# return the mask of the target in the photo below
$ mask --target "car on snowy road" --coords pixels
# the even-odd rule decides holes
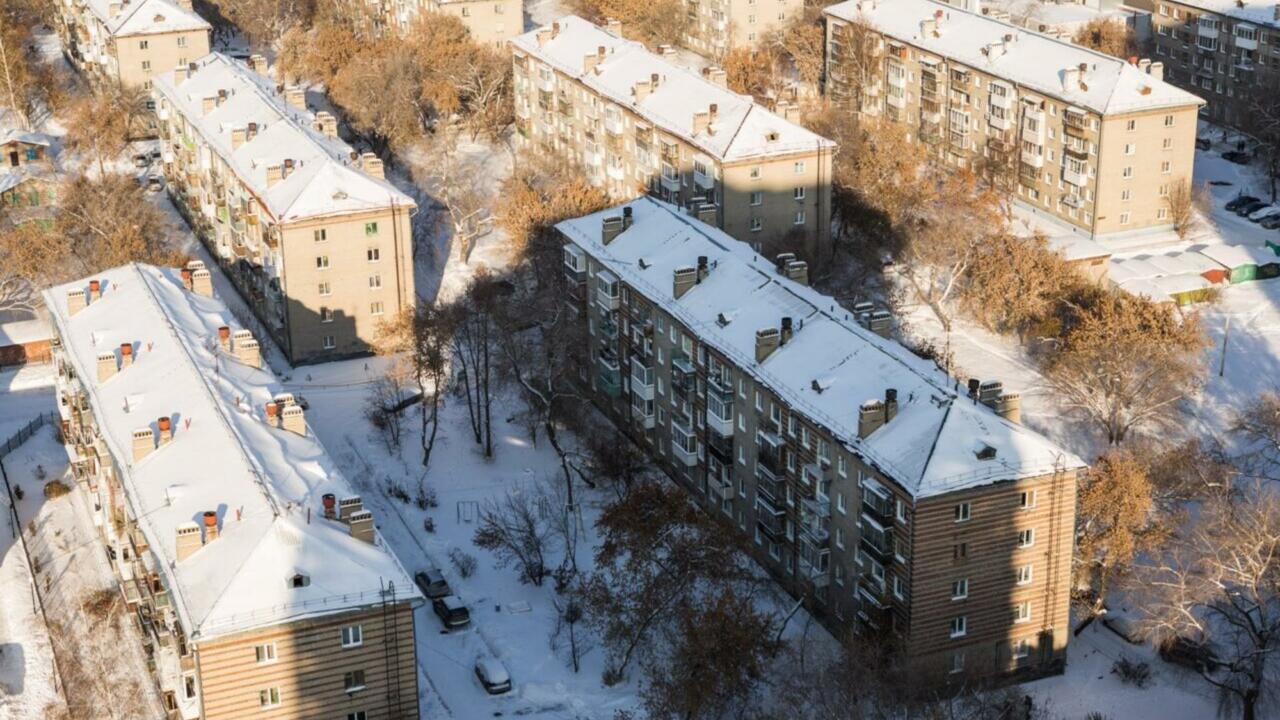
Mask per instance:
[[[1248,153],[1241,151],[1228,151],[1221,154],[1223,158],[1230,162],[1241,165],[1248,165],[1252,158]]]
[[[1260,198],[1248,195],[1239,195],[1226,203],[1224,207],[1227,211],[1235,212],[1242,206],[1253,202],[1257,202]]]
[[[506,693],[512,689],[512,683],[510,675],[502,662],[494,658],[488,657],[482,657],[475,662],[474,672],[488,694],[494,695]]]
[[[1235,210],[1236,214],[1241,217],[1247,217],[1251,214],[1268,206],[1269,204],[1263,201],[1258,200],[1242,205]]]
[[[1248,219],[1254,222],[1259,222],[1277,214],[1280,213],[1280,206],[1274,205],[1268,205],[1260,209],[1249,214]]]
[[[469,611],[461,599],[453,595],[446,595],[432,601],[433,610],[448,630],[464,627],[470,623]]]
[[[431,567],[414,575],[415,582],[427,598],[433,600],[451,595],[452,591],[446,579],[438,568]]]

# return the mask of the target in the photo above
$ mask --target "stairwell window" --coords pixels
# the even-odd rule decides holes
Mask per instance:
[[[359,711],[349,712],[346,716],[346,720],[367,720],[367,715],[366,711],[361,710]]]
[[[967,501],[962,503],[958,503],[954,508],[954,519],[956,523],[968,521],[971,516],[971,505]]]
[[[330,265],[328,256],[316,256],[316,269],[328,269]]]
[[[951,600],[960,600],[968,598],[968,581],[966,577],[958,580],[953,581],[951,589]]]
[[[1019,532],[1018,539],[1018,548],[1029,548],[1034,545],[1035,537],[1035,532],[1033,528],[1029,528]]]
[[[330,323],[334,321],[334,314],[332,309],[327,307],[322,306],[320,309],[320,321],[323,323]]]
[[[259,664],[268,664],[276,661],[276,647],[275,643],[266,643],[255,646],[255,652],[256,662]]]
[[[375,220],[375,222],[366,222],[364,227],[365,235],[368,236],[378,235],[378,224]]]
[[[806,222],[806,215],[805,211],[801,210],[796,212],[794,217],[793,224],[796,225],[804,225]]]
[[[330,335],[325,335],[322,339],[322,347],[327,350],[336,348],[336,340],[334,336]]]
[[[793,171],[796,174],[803,174],[805,171],[805,161],[794,162]]]
[[[327,296],[331,295],[331,287],[329,281],[325,281],[318,284],[318,294],[321,296]]]
[[[1030,621],[1032,614],[1030,602],[1023,602],[1015,604],[1013,609],[1014,615],[1014,623],[1024,623]]]
[[[1017,581],[1017,585],[1029,585],[1033,579],[1033,565],[1025,565],[1018,568]]]
[[[1037,491],[1033,490],[1029,491],[1023,491],[1020,495],[1019,505],[1021,509],[1026,510],[1032,509],[1036,506],[1037,498]]]
[[[794,187],[793,190],[793,199],[797,201],[803,201],[806,196],[806,187]]]
[[[281,706],[281,696],[279,688],[275,687],[264,689],[259,691],[260,708],[274,708]]]
[[[369,277],[369,285],[370,289],[378,289],[382,288],[382,282],[380,274],[374,274]]]
[[[327,241],[327,229],[319,229],[313,230],[313,240],[316,242],[323,242]]]
[[[184,36],[180,36],[176,39],[177,41],[177,47],[187,47],[187,38]]]
[[[362,625],[352,625],[350,626],[344,626],[341,630],[341,644],[343,648],[359,647],[363,642],[363,638]]]
[[[344,674],[344,691],[348,693],[353,693],[365,689],[365,674],[363,670],[354,670]]]
[[[759,191],[752,191],[750,194],[750,206],[758,206],[762,205],[763,201],[763,192]]]
[[[375,247],[376,248],[368,248],[366,253],[368,262],[378,262],[380,259],[380,249]]]
[[[375,302],[371,303],[370,310],[371,314],[376,316],[384,314],[384,303],[380,301]]]
[[[963,637],[967,634],[967,620],[966,616],[959,616],[952,619],[950,623],[949,635],[952,639]]]

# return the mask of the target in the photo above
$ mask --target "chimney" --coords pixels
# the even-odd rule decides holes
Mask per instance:
[[[229,327],[224,325],[218,328],[218,343],[221,350],[226,351],[230,351],[230,342],[231,332]]]
[[[328,138],[337,138],[337,120],[330,112],[322,110],[316,113],[315,120],[315,129]]]
[[[617,216],[608,216],[603,219],[601,240],[602,244],[607,246],[619,235],[624,231],[624,218]]]
[[[774,328],[766,328],[757,331],[755,339],[755,359],[758,364],[763,362],[776,351],[780,344],[780,333],[778,329]]]
[[[598,65],[605,58],[606,50],[605,46],[598,46],[595,53],[585,55],[583,63],[583,73],[585,74],[594,71]]]
[[[295,168],[295,161],[291,158],[287,158],[282,161],[282,166],[281,175],[282,179],[286,178],[291,174],[292,174]]]
[[[375,542],[375,537],[373,521],[373,515],[370,511],[363,510],[353,513],[350,517],[350,527],[349,525],[350,536],[359,540],[372,544]]]
[[[539,47],[543,47],[553,36],[550,30],[545,28],[537,30],[535,36],[538,43]]]
[[[97,357],[97,378],[99,383],[102,383],[114,376],[117,371],[117,359],[114,352],[99,353]]]
[[[1084,62],[1078,64],[1078,85],[1081,90],[1087,91],[1088,87],[1085,81],[1089,66]]]
[[[790,316],[781,318],[781,325],[779,343],[780,345],[784,345],[792,339],[794,333],[793,328],[793,320]]]
[[[154,433],[152,429],[148,427],[134,430],[132,434],[132,458],[135,463],[141,460],[151,453],[155,448],[154,437]]]
[[[1152,62],[1148,67],[1147,71],[1150,76],[1156,80],[1163,81],[1164,75],[1164,66],[1163,62],[1156,61],[1158,62]]]
[[[696,282],[700,283],[705,280],[709,273],[708,256],[699,256],[697,260],[697,277]]]
[[[794,253],[784,252],[775,256],[775,266],[778,272],[781,274],[785,273],[785,268],[787,264],[795,259]]]
[[[893,322],[892,315],[889,311],[881,309],[871,313],[868,327],[871,331],[884,338],[890,338]]]
[[[228,96],[228,92],[224,89],[220,89],[217,93],[216,101],[216,105],[220,106],[225,103]]]
[[[246,137],[246,141],[250,141],[254,139],[258,133],[258,123],[254,122],[250,122],[247,126]]]
[[[633,211],[631,206],[627,206],[623,208],[623,231],[625,231],[631,227],[633,223]]]
[[[605,25],[606,31],[617,38],[623,38],[623,26],[621,21],[614,18],[608,18]],[[1277,13],[1280,13],[1280,9],[1278,9]]]
[[[717,67],[710,67],[704,71],[706,79],[712,83],[720,87],[727,87],[727,74],[725,70]]]
[[[655,85],[652,80],[637,81],[633,87],[634,102],[638,104],[644,101],[654,89]]]
[[[674,270],[673,277],[673,298],[679,299],[697,284],[697,268],[693,267],[681,267]]]
[[[558,21],[552,23],[551,34],[551,38],[553,39],[557,37],[560,31],[560,24]]]
[[[677,56],[677,52],[673,46],[669,45],[660,45],[658,48],[659,54],[666,60],[670,62],[674,62]]]
[[[233,347],[236,358],[245,365],[260,369],[262,364],[260,345],[249,330],[237,330],[233,335]]]
[[[260,54],[254,54],[250,56],[248,63],[251,70],[260,75],[267,75],[268,71],[268,64],[266,58]]]
[[[697,213],[697,219],[702,222],[709,225],[714,226],[718,226],[718,207],[712,202],[703,202],[698,206]]]
[[[81,288],[76,288],[67,291],[67,311],[69,316],[73,316],[87,306],[87,300],[85,291]]]
[[[285,90],[285,98],[287,105],[299,110],[306,110],[307,108],[305,88],[297,87],[290,87]]]
[[[194,293],[207,297],[213,297],[213,291],[211,275],[209,270],[202,268],[194,270],[192,276],[192,285]]]
[[[190,267],[185,267],[180,270],[181,282],[187,291],[192,291],[192,279],[193,269]]]
[[[231,138],[231,144],[233,151],[234,151],[244,144],[247,132],[247,128],[236,127],[232,129]]]
[[[186,522],[177,526],[175,530],[175,556],[176,562],[181,562],[194,553],[202,547],[201,532],[200,526],[193,522]]]
[[[996,402],[1003,392],[1003,386],[1001,381],[989,381],[979,384],[978,401],[994,410]]]
[[[205,534],[204,539],[205,544],[212,542],[218,538],[219,533],[217,513],[214,511],[205,511],[202,516]]]
[[[1136,62],[1137,67],[1141,72],[1149,74],[1150,70],[1151,60],[1145,58]],[[1137,58],[1132,58],[1135,60]]]
[[[283,166],[278,164],[266,166],[266,184],[269,189],[282,180],[283,176]]]
[[[1063,87],[1064,91],[1074,90],[1078,85],[1080,80],[1080,71],[1076,68],[1068,68],[1064,70],[1063,81]]]
[[[102,299],[102,285],[100,280],[95,279],[89,281],[89,287],[90,301],[97,301]]]
[[[888,388],[885,390],[884,411],[884,423],[887,424],[895,418],[898,411],[897,390],[894,388]]]
[[[790,102],[781,103],[781,114],[784,120],[795,123],[799,122],[800,118],[800,108],[798,104]]]
[[[995,402],[994,409],[998,415],[1007,420],[1014,423],[1020,424],[1021,418],[1020,410],[1021,402],[1019,393],[1007,393],[1001,395]]]
[[[307,431],[303,409],[297,405],[288,405],[281,412],[281,425],[284,430],[303,436],[307,436]]]
[[[968,391],[967,396],[976,403],[978,399],[978,395],[981,384],[981,381],[976,378],[969,378],[967,384]]]
[[[179,65],[174,70],[174,86],[180,85],[188,78],[188,65]]]
[[[385,179],[385,174],[382,160],[374,153],[368,152],[361,155],[361,166],[364,172],[369,175],[378,179]]]
[[[207,115],[215,109],[216,105],[216,96],[207,96],[202,99],[202,115]]]
[[[120,361],[121,371],[125,368],[130,367],[133,363],[133,343],[121,343],[120,350]]]
[[[809,284],[808,268],[807,262],[798,260],[792,260],[787,263],[785,267],[785,273],[788,278],[793,281],[806,286]]]
[[[275,400],[266,402],[264,406],[266,422],[269,426],[279,428],[281,425],[280,411],[283,409],[283,405]]]
[[[327,519],[335,519],[336,515],[336,496],[332,493],[324,493],[322,497],[323,516]]]
[[[1273,13],[1273,20],[1280,22],[1280,3],[1278,3],[1274,6]]]
[[[362,500],[358,495],[341,499],[338,503],[338,518],[349,521],[352,515],[362,510]]]
[[[173,440],[172,422],[171,417],[167,416],[157,417],[157,425],[159,433],[159,445],[164,446]]]
[[[122,4],[119,2],[111,2],[108,6],[108,10],[109,18],[113,18],[118,15],[122,8]]]
[[[709,128],[710,120],[710,115],[709,111],[696,111],[693,116],[693,134],[697,135],[705,131]]]
[[[860,406],[858,434],[860,438],[865,439],[882,426],[885,421],[886,413],[883,403],[878,400],[868,400]]]

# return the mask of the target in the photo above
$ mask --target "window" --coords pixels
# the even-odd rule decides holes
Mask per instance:
[[[1024,491],[1020,494],[1019,507],[1024,510],[1035,508],[1037,499],[1037,491],[1033,490],[1029,491]]]
[[[1131,119],[1127,121],[1127,130],[1132,132],[1136,130],[1136,120]]]
[[[1022,602],[1014,605],[1014,623],[1023,623],[1031,621],[1031,606],[1030,602]]]
[[[1033,579],[1033,565],[1027,565],[1019,567],[1017,575],[1017,585],[1027,585],[1031,583]]]
[[[370,313],[375,316],[384,314],[384,303],[381,301],[376,301],[371,303],[370,309]]]
[[[382,286],[382,282],[380,274],[376,273],[369,277],[369,285],[370,289],[380,289]]]
[[[751,218],[750,225],[750,230],[753,232],[758,232],[762,230],[762,222],[760,218]]]
[[[1119,217],[1119,225],[1125,225],[1129,224],[1131,216],[1129,212],[1122,212]]]
[[[325,349],[334,349],[336,346],[336,341],[334,336],[330,335],[325,335],[322,339],[322,347]]]
[[[255,652],[256,662],[260,664],[270,663],[276,661],[276,647],[275,643],[268,643],[255,646]]]
[[[365,675],[363,670],[354,670],[344,673],[344,691],[350,693],[365,689]]]
[[[961,543],[953,544],[953,560],[964,560],[967,556],[967,543]]]
[[[1136,151],[1136,144],[1131,143],[1127,143],[1124,148],[1124,155],[1134,155]]]
[[[1167,160],[1162,162],[1161,167],[1161,174],[1171,174],[1171,162]]]
[[[330,265],[328,256],[316,256],[316,269],[327,269]]]
[[[1167,218],[1167,212],[1168,212],[1166,208],[1160,207],[1162,208],[1157,208],[1157,214],[1156,216],[1158,220],[1163,220]]]
[[[750,206],[758,206],[762,205],[763,201],[763,192],[759,191],[752,191],[750,194]]]
[[[376,248],[368,248],[366,253],[368,262],[378,262],[380,259],[380,249],[375,247]]]
[[[334,321],[334,314],[332,309],[328,307],[322,306],[320,309],[320,321],[323,323],[329,323]]]
[[[184,698],[189,700],[196,698],[196,680],[194,675],[183,675],[183,686]]]
[[[1121,191],[1121,200],[1128,202],[1131,198],[1131,190],[1127,188]]]
[[[1033,528],[1029,528],[1019,532],[1018,539],[1018,548],[1028,548],[1034,546],[1035,532]]]
[[[803,201],[806,196],[806,187],[794,187],[793,190],[793,198],[797,201]]]
[[[341,630],[341,644],[343,648],[361,646],[363,637],[361,625],[352,625],[350,626],[344,626]]]
[[[1171,150],[1173,147],[1173,138],[1164,138],[1162,142],[1162,150]]]
[[[968,582],[967,578],[957,580],[953,581],[951,589],[951,600],[960,600],[968,597]]]
[[[757,180],[761,178],[761,168],[758,166],[752,166],[749,171],[749,178],[752,180]]]
[[[365,711],[361,710],[359,711],[349,712],[346,716],[346,720],[367,720],[367,715]]]
[[[1122,175],[1123,178],[1128,179],[1133,177],[1133,170],[1132,166],[1127,166],[1123,168]]]
[[[179,36],[177,39],[177,47],[187,47],[187,38],[184,36]]]
[[[368,236],[378,235],[378,224],[375,220],[374,222],[366,222],[364,227],[365,235]]]
[[[323,242],[327,241],[327,229],[317,229],[313,231],[313,240],[316,242]]]
[[[905,588],[905,584],[902,580],[901,576],[893,575],[892,589],[894,597],[899,600],[905,600],[906,591]]]
[[[963,672],[965,664],[965,654],[962,650],[952,653],[950,673],[958,673]]]
[[[281,703],[280,689],[276,687],[272,687],[266,689],[260,690],[259,696],[261,708],[271,708],[278,707]]]
[[[1019,660],[1029,657],[1031,653],[1031,644],[1029,640],[1025,638],[1015,642],[1012,647],[1012,657]]]
[[[140,40],[139,43],[139,49],[143,50],[147,50],[149,45],[149,40]]]
[[[147,71],[151,70],[151,63],[148,59],[141,62],[141,66],[142,70]]]
[[[1164,118],[1164,127],[1173,127],[1175,122],[1174,115],[1166,115]]]
[[[951,638],[957,638],[964,637],[967,633],[967,618],[964,616],[959,616],[952,619],[950,623],[950,631],[949,633]]]
[[[793,223],[795,225],[804,225],[806,222],[806,215],[805,211],[801,210],[795,213]]]
[[[794,162],[793,171],[796,174],[803,174],[805,171],[805,162],[802,161]]]
[[[967,501],[954,506],[954,518],[955,522],[964,522],[970,520],[971,506]]]
[[[461,17],[470,17],[470,8],[463,6],[461,9]]]
[[[504,6],[500,3],[494,3],[494,13],[498,15],[504,14]]]
[[[835,543],[838,548],[842,549],[845,547],[844,540],[844,533],[842,528],[836,526],[834,535],[835,537]]]
[[[318,294],[321,296],[327,296],[331,295],[331,287],[329,281],[323,281],[318,284]]]

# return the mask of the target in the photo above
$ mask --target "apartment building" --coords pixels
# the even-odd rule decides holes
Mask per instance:
[[[836,144],[799,126],[797,107],[782,102],[774,113],[725,88],[725,72],[712,68],[700,74],[674,64],[670,47],[661,54],[650,53],[642,44],[624,40],[615,24],[612,33],[573,15],[512,40],[518,144],[541,154],[580,164],[587,178],[621,200],[646,192],[685,209],[757,248],[793,248],[812,260],[824,261],[831,253],[830,220],[831,166]]]
[[[260,55],[249,58],[249,66],[216,52],[155,79],[154,92],[166,177],[176,204],[292,363],[311,363],[368,353],[378,334],[378,323],[415,304],[411,227],[415,202],[384,179],[382,162],[372,153],[359,154],[337,137],[337,120],[331,113],[309,111],[302,88],[276,86],[266,76],[266,61]]]
[[[1148,0],[1147,4],[1152,11],[1156,57],[1167,65],[1166,78],[1175,84],[1197,93],[1207,100],[1206,115],[1216,122],[1246,129],[1250,126],[1251,109],[1257,100],[1266,100],[1280,93],[1280,4],[1255,0],[1184,0],[1180,1]]]
[[[437,12],[455,16],[465,25],[473,38],[478,42],[492,45],[499,48],[505,47],[507,41],[523,32],[523,0],[380,0],[376,6],[384,23],[406,33],[415,19],[423,12]]]
[[[708,58],[721,59],[734,47],[754,46],[768,39],[770,34],[782,29],[789,21],[803,13],[804,7],[803,0],[685,0],[687,21],[683,43],[688,48]]]
[[[1163,81],[1163,64],[1134,58],[1127,62],[979,14],[966,12],[932,0],[851,0],[827,8],[827,92],[834,98],[861,105],[851,110],[907,124],[913,137],[929,145],[935,158],[949,165],[973,168],[995,185],[1007,189],[1023,207],[1065,223],[1092,237],[1171,229],[1170,195],[1192,181],[1197,113],[1204,101]],[[872,40],[858,43],[865,31]]]
[[[0,227],[32,221],[51,222],[53,207],[57,201],[59,170],[54,158],[52,140],[44,134],[20,131],[12,128],[0,128]]]
[[[180,270],[131,264],[47,290],[43,296],[55,324],[53,345],[61,428],[76,478],[87,490],[122,598],[139,627],[170,720],[215,720],[237,718],[418,719],[413,611],[425,601],[374,525],[374,518],[308,427],[304,411],[262,361],[258,339],[235,323],[227,306],[214,296],[209,269],[197,262]]]
[[[809,266],[787,254],[771,262],[717,229],[647,197],[624,206],[561,223],[568,297],[590,333],[582,360],[597,404],[708,511],[750,539],[757,559],[834,632],[893,636],[926,676],[947,681],[1060,670],[1069,636],[1068,612],[1078,459],[1018,423],[1020,399],[995,382],[961,385],[887,337],[890,313],[861,307],[855,315],[807,286]]]
[[[58,0],[58,29],[65,55],[71,63],[91,78],[116,81],[127,87],[151,88],[152,78],[209,53],[212,26],[192,10],[191,0]]]

